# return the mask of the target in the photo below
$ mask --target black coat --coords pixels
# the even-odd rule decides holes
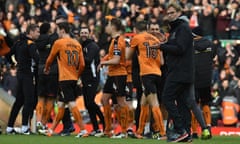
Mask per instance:
[[[187,83],[193,83],[194,81],[194,56],[193,39],[191,30],[189,27],[187,22],[181,19],[178,19],[173,22],[170,23],[170,34],[169,39],[167,43],[160,46],[160,49],[164,51],[166,54],[167,74],[167,79],[170,81],[180,82]]]
[[[53,44],[56,39],[57,41],[57,37],[53,36],[55,35],[41,34],[37,40],[34,42],[36,43],[39,54],[39,58],[38,73],[40,75],[44,74],[44,71],[45,63],[49,55]],[[58,74],[58,67],[57,60],[56,58],[53,62],[52,66],[51,64],[50,74]]]
[[[83,72],[81,76],[83,81],[89,81],[95,79],[99,80],[99,72],[97,70],[97,66],[99,65],[100,61],[99,51],[99,47],[93,40],[89,39],[87,39],[87,40],[81,43],[83,48],[83,52],[85,63],[85,67]]]
[[[213,48],[213,46],[211,42],[207,39],[200,37],[202,38],[198,38],[194,39],[195,58],[195,87],[198,88],[202,88],[211,86],[212,75],[213,63],[213,57],[215,56],[216,52]]]

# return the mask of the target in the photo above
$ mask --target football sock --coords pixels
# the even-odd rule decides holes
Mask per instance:
[[[120,110],[120,126],[121,124],[122,133],[126,133],[128,124],[128,114],[129,110],[128,106],[123,106],[125,107],[121,107]]]
[[[133,109],[129,109],[128,114],[128,124],[130,124],[134,123],[134,110]]]
[[[45,114],[44,114],[42,119],[42,123],[45,125],[49,119],[51,115],[51,113],[53,109],[53,102],[51,101],[47,101],[46,104],[45,110]]]
[[[121,110],[121,108],[117,107],[116,109],[115,107],[115,116],[116,120],[120,123],[121,118],[120,120]]]
[[[166,135],[164,127],[163,119],[162,116],[159,106],[153,106],[152,109],[153,116],[155,125],[155,131],[160,131],[160,133],[162,136]]]
[[[192,114],[192,121],[191,119],[192,131],[193,133],[197,133],[197,129],[198,123],[193,113]]]
[[[112,121],[111,120],[111,114],[112,114],[111,110],[111,106],[109,105],[105,105],[104,107],[103,105],[104,110],[104,114],[105,128],[105,132],[110,132],[111,130]]]
[[[144,105],[146,106],[142,105],[141,108],[139,120],[139,126],[136,133],[142,135],[145,125],[146,122],[148,118],[149,109],[149,105]]]
[[[203,115],[207,126],[211,126],[211,116],[210,107],[208,105],[204,105],[202,108],[203,112]]]

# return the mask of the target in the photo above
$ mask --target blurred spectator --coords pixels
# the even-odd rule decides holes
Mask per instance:
[[[199,16],[199,25],[202,27],[203,31],[203,36],[209,39],[210,40],[212,40],[215,34],[215,18],[213,14],[213,10],[211,5],[207,4],[208,5],[203,5],[203,10],[201,14]]]
[[[237,98],[233,95],[228,95],[224,96],[223,100],[221,106],[222,104],[222,118],[224,126],[232,126],[236,127],[239,119],[238,118],[240,108]]]
[[[230,17],[231,19],[235,19],[237,14],[239,11],[239,2],[236,0],[232,0],[232,3],[230,0],[229,3],[230,3],[228,8],[229,10]]]
[[[230,23],[228,28],[230,32],[230,38],[233,39],[240,39],[240,12],[239,12],[235,15],[237,16],[233,19],[231,19]]]
[[[2,64],[4,65],[1,65],[1,69],[0,73],[1,71],[0,76],[0,85],[3,86],[6,78],[9,74],[8,68],[6,64]]]
[[[240,104],[240,80],[238,80],[236,86],[234,88],[234,94],[237,99],[239,106]]]
[[[228,9],[223,9],[223,11],[222,9],[218,15],[217,14],[216,21],[216,33],[218,38],[221,39],[227,39],[229,38],[229,34],[227,30],[229,30],[226,28],[228,28],[230,21],[230,15],[228,13]]]
[[[219,98],[216,103],[217,106],[221,106],[223,99],[225,96],[232,96],[233,94],[233,90],[229,85],[229,80],[227,79],[223,79],[221,83],[220,82],[220,86],[218,90],[219,90]]]
[[[3,88],[7,91],[9,95],[16,96],[17,88],[17,79],[16,74],[17,70],[15,66],[14,65],[10,67],[9,74],[5,76],[7,77],[4,78],[4,81]]]

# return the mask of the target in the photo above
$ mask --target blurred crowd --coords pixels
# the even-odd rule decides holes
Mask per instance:
[[[167,33],[168,27],[164,21],[165,11],[167,4],[171,1],[176,1],[180,3],[184,10],[184,14],[188,17],[189,25],[192,29],[196,27],[201,27],[201,35],[213,41],[214,46],[217,50],[217,55],[214,60],[212,83],[212,91],[213,101],[212,105],[216,106],[220,106],[225,96],[230,95],[234,95],[240,104],[240,26],[240,21],[239,0],[86,0],[88,1],[80,0],[0,0],[0,35],[6,37],[7,42],[10,47],[17,40],[20,33],[25,33],[28,24],[36,24],[40,25],[44,22],[48,22],[52,25],[54,25],[56,16],[61,15],[65,16],[70,24],[72,25],[72,33],[78,36],[80,27],[86,25],[90,27],[91,32],[91,36],[98,44],[103,51],[107,51],[108,46],[111,39],[110,36],[105,33],[105,27],[107,23],[107,17],[113,16],[121,19],[122,23],[125,27],[125,33],[132,33],[133,25],[139,21],[145,20],[151,23],[157,22],[161,27],[163,32]],[[5,55],[0,58],[0,66],[1,73],[0,78],[1,86],[11,95],[15,95],[16,91],[16,68]],[[234,41],[223,46],[220,41],[223,39],[230,39]]]

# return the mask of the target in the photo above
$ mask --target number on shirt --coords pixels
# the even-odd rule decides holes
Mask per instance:
[[[71,66],[78,66],[79,62],[79,55],[78,51],[72,50],[74,51],[66,50],[65,51],[66,55],[67,53],[68,65]]]
[[[143,44],[146,48],[146,56],[147,58],[151,58],[155,59],[157,56],[157,49],[153,48],[152,49],[149,45],[149,42],[144,42]]]

